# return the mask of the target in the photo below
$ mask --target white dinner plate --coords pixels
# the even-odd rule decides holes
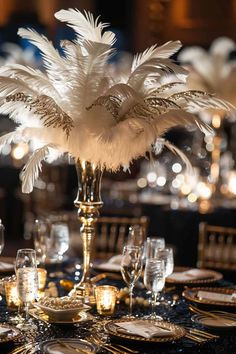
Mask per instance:
[[[46,341],[41,345],[41,349],[43,353],[48,354],[57,354],[55,353],[71,354],[76,351],[80,349],[86,352],[96,353],[98,349],[96,345],[87,341],[81,339],[73,338],[57,338],[59,339],[54,339]],[[72,348],[77,348],[75,349]]]

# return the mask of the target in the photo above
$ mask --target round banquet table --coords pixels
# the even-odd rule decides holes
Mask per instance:
[[[220,354],[236,354],[236,329],[233,333],[232,331],[217,332],[220,336],[218,339],[210,340],[204,343],[199,344],[184,337],[178,341],[163,344],[157,343],[143,344],[140,342],[126,342],[120,339],[118,342],[131,348],[138,350],[140,354],[161,354],[168,353],[172,354],[179,353],[189,353],[193,354],[198,353],[211,354],[215,353]],[[38,326],[36,330],[25,332],[21,338],[13,344],[6,346],[0,345],[0,353],[5,354],[9,353],[14,349],[28,342],[40,343],[52,338],[81,338],[85,339],[94,331],[93,326],[97,326],[97,324],[105,318],[97,315],[95,307],[90,312],[97,317],[93,320],[82,322],[72,325],[63,325],[49,324],[33,319],[33,322]],[[174,306],[166,306],[162,305],[158,307],[158,312],[164,319],[176,324],[194,327],[201,329],[202,327],[193,323],[191,320],[192,315],[188,308],[189,303],[181,296],[183,288],[179,287],[176,287],[171,291],[166,292],[165,299],[172,299],[174,295],[179,298]],[[12,313],[7,309],[4,298],[0,302],[0,322],[8,322]],[[107,284],[114,285],[120,288],[126,286],[122,280],[105,278],[97,284]],[[114,318],[118,318],[128,313],[128,306],[121,302],[118,306]],[[134,314],[140,316],[147,315],[150,308],[139,305],[134,305]],[[224,280],[216,282],[215,286],[233,287],[233,284]],[[147,297],[145,289],[139,289],[135,288],[134,295],[137,296]],[[61,295],[65,295],[64,291],[60,288],[58,278],[50,279],[56,283]],[[73,273],[69,272],[64,272],[64,279],[73,279]],[[98,353],[107,353],[103,348]],[[117,342],[117,340],[111,338],[111,342]],[[36,352],[41,354],[40,349]]]

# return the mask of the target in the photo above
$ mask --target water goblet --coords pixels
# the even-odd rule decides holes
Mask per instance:
[[[19,249],[17,253],[15,265],[16,277],[18,297],[23,305],[25,310],[25,321],[18,323],[17,327],[23,330],[31,329],[34,327],[31,321],[29,321],[29,314],[28,312],[30,303],[31,303],[37,299],[38,284],[37,263],[35,250],[31,249]]]
[[[174,267],[173,249],[174,248],[166,248],[162,249],[159,249],[156,254],[156,258],[159,260],[163,260],[164,264],[165,272],[165,277],[167,277],[172,274]]]
[[[165,275],[164,262],[160,260],[154,259],[147,259],[146,261],[144,273],[144,284],[149,291],[151,292],[152,296],[152,302],[151,316],[148,316],[152,319],[155,319],[162,320],[162,317],[158,316],[156,313],[156,308],[157,302],[159,295],[163,288],[165,283]]]
[[[133,290],[134,286],[141,274],[142,270],[142,252],[140,247],[128,245],[124,247],[123,252],[121,263],[121,270],[122,276],[129,288],[129,294],[130,298],[129,307],[129,317],[132,317],[132,310]]]

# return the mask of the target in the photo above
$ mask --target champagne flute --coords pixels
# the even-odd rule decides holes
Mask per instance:
[[[134,246],[128,245],[124,247],[123,252],[121,263],[121,270],[122,276],[129,288],[130,301],[129,306],[129,316],[132,317],[132,310],[133,290],[134,286],[141,274],[142,270],[142,255],[141,248],[137,246]]]
[[[144,273],[144,284],[149,291],[151,291],[152,297],[152,301],[151,318],[154,319],[162,320],[162,317],[156,315],[156,306],[160,291],[163,289],[165,282],[165,276],[164,261],[155,259],[147,259],[146,261]]]
[[[68,250],[69,246],[69,230],[68,225],[64,223],[59,222],[51,225],[50,240],[50,246],[51,250],[54,254],[55,255],[58,262],[62,262],[64,253]]]
[[[35,327],[29,319],[29,315],[28,311],[30,303],[36,300],[37,296],[38,284],[37,263],[35,250],[31,249],[19,249],[17,252],[15,267],[16,274],[17,288],[18,296],[20,300],[23,304],[25,311],[25,321],[17,325],[18,328],[25,330],[31,329]]]
[[[33,231],[33,235],[34,247],[36,252],[36,256],[38,264],[42,264],[42,266],[44,266],[46,261],[47,253],[49,246],[49,238],[47,230],[47,225],[46,223],[42,221],[37,219],[34,224]]]

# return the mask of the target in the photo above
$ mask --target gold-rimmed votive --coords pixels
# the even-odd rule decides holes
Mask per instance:
[[[43,291],[45,289],[47,277],[47,270],[43,268],[37,268],[38,276],[38,290]]]
[[[18,295],[16,279],[17,278],[13,277],[12,278],[7,280],[5,283],[5,292],[7,307],[14,309],[16,309],[19,307],[20,303],[20,301]]]
[[[96,302],[97,312],[101,315],[110,315],[114,314],[115,310],[116,301],[118,289],[116,287],[107,285],[103,285],[101,286],[97,286],[95,289]]]

